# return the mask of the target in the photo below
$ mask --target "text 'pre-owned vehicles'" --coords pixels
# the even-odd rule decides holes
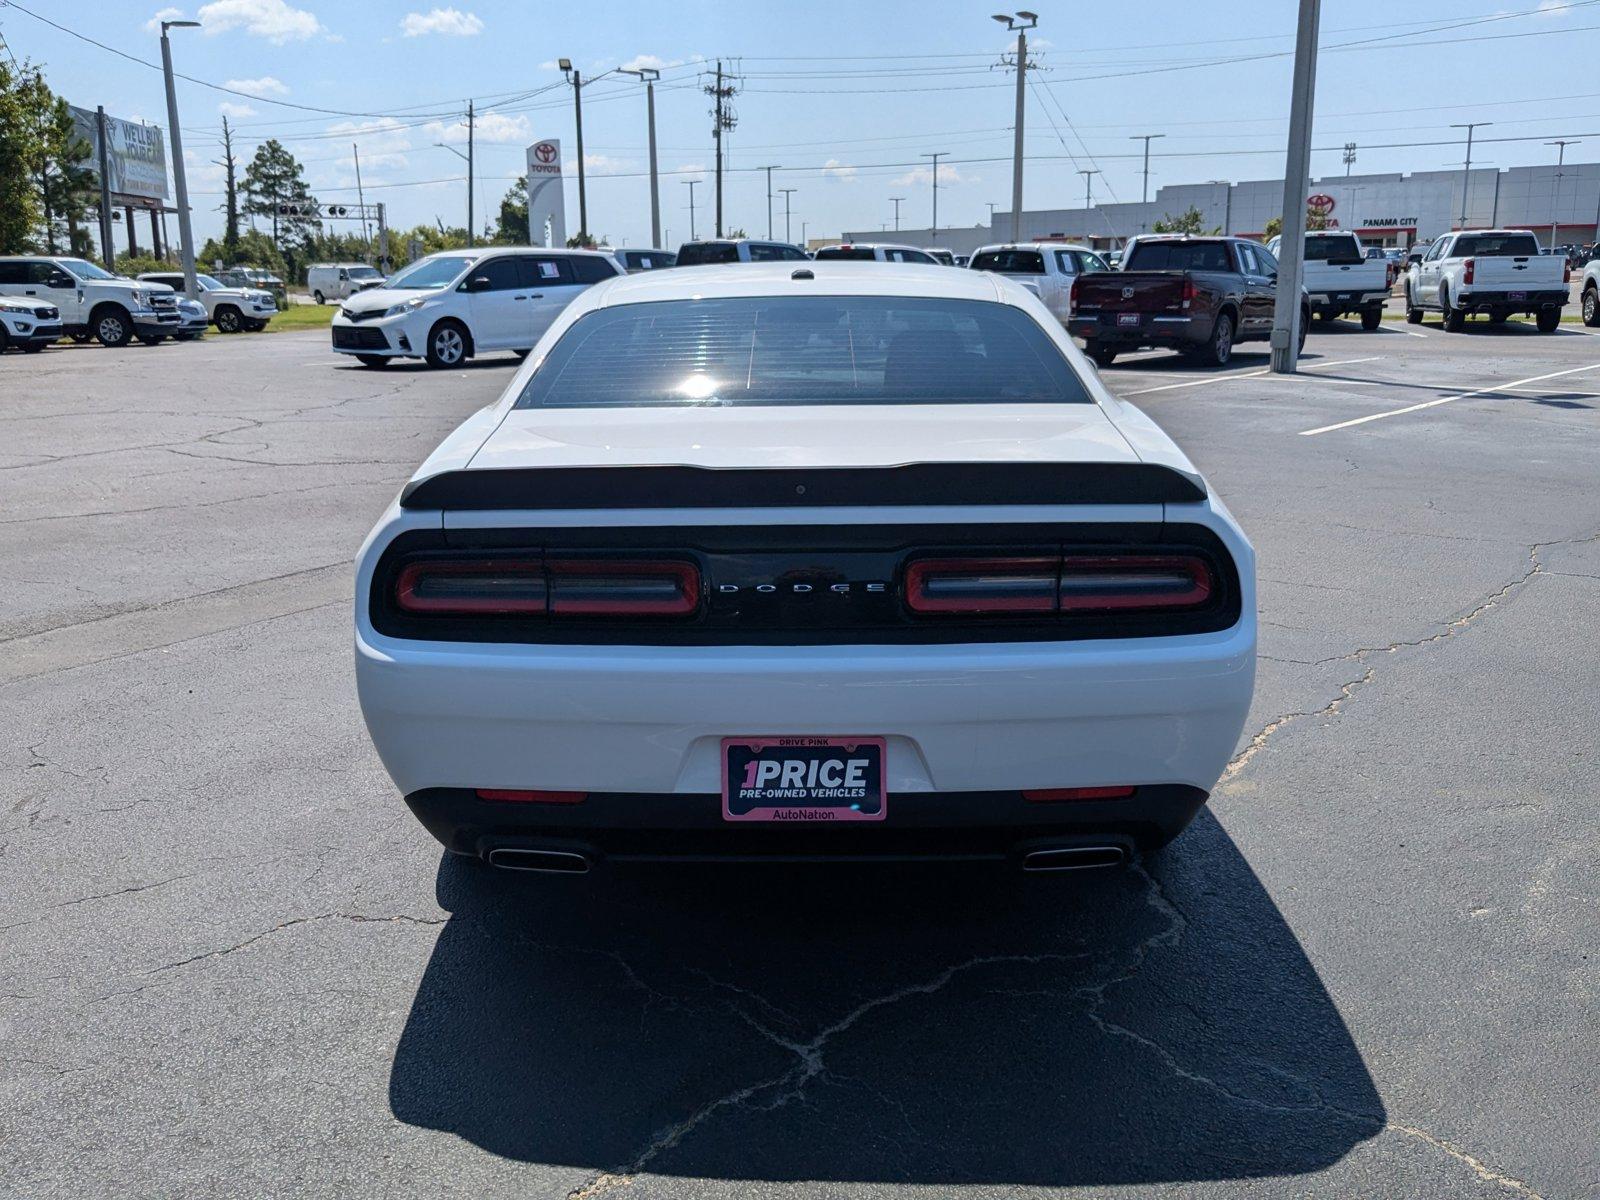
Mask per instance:
[[[1270,339],[1277,291],[1278,263],[1265,246],[1241,238],[1180,235],[1156,235],[1131,238],[1120,271],[1082,275],[1073,283],[1074,311],[1068,326],[1073,334],[1084,339],[1089,355],[1102,366],[1109,366],[1120,352],[1161,346],[1183,352],[1210,366],[1226,365],[1237,342]],[[1302,297],[1301,348],[1309,322],[1309,307]]]
[[[1234,748],[1252,696],[1256,638],[1254,553],[1238,526],[1182,452],[1140,411],[1112,396],[1039,298],[1001,276],[927,266],[823,261],[646,273],[592,288],[561,314],[497,402],[468,419],[438,447],[379,521],[358,557],[354,619],[358,697],[376,749],[409,806],[450,851],[511,868],[580,872],[599,860],[991,858],[1041,870],[1111,865],[1174,837],[1205,801]]]
[[[360,292],[346,301],[332,319],[332,349],[355,356],[366,367],[381,367],[393,357],[422,357],[433,367],[452,367],[486,351],[509,350],[525,356],[569,302],[590,285],[621,275],[621,268],[610,254],[596,251],[502,247],[443,251],[423,258],[392,276],[382,288]]]
[[[690,241],[680,245],[675,266],[681,267],[756,262],[787,261],[807,261],[808,257],[803,249],[790,243],[756,239],[728,238]]]
[[[928,265],[943,265],[928,252],[912,246],[888,243],[853,243],[827,246],[817,249],[812,257],[819,261],[867,261],[913,263]]]
[[[224,333],[263,330],[279,310],[273,295],[267,290],[242,287],[228,287],[212,276],[204,273],[196,273],[198,300],[205,308],[208,320]],[[181,293],[186,288],[182,272],[143,273],[138,277],[141,281],[163,285]]]
[[[374,267],[359,263],[314,264],[307,268],[307,287],[316,303],[320,305],[332,300],[341,301],[358,292],[383,286],[386,277]]]
[[[1535,234],[1525,230],[1479,230],[1446,234],[1435,241],[1420,261],[1409,266],[1406,284],[1407,322],[1420,324],[1427,309],[1440,311],[1447,331],[1462,331],[1468,314],[1487,313],[1491,324],[1501,324],[1512,314],[1534,315],[1539,332],[1554,332],[1559,325],[1562,308],[1567,303],[1571,271],[1564,256],[1541,254]]]
[[[13,348],[35,354],[63,336],[64,329],[59,310],[52,304],[8,298],[0,298],[0,352]]]
[[[1072,283],[1083,273],[1110,270],[1109,264],[1099,253],[1086,246],[1057,243],[1009,243],[984,246],[975,251],[968,264],[970,269],[1005,274],[1035,293],[1058,320],[1065,322],[1071,315]]]
[[[143,283],[113,274],[85,259],[70,257],[16,256],[0,258],[0,295],[35,299],[58,309],[66,333],[83,342],[96,337],[104,346],[122,346],[134,337],[153,345],[176,333],[181,324],[176,292],[164,285]]]
[[[1369,331],[1379,330],[1393,272],[1380,247],[1372,247],[1376,254],[1369,254],[1356,234],[1340,231],[1311,231],[1304,234],[1304,256],[1303,283],[1312,313],[1318,320],[1329,321],[1354,313],[1359,314],[1363,329]],[[1276,257],[1281,238],[1273,238],[1267,248]]]

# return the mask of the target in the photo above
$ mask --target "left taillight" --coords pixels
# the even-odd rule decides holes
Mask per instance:
[[[1132,613],[1195,610],[1209,604],[1219,585],[1210,562],[1195,554],[1069,554],[1064,556],[1003,558],[992,557],[916,559],[906,565],[904,595],[907,608],[916,615]]]
[[[637,559],[566,559],[509,557],[472,559],[429,558],[407,562],[395,577],[393,597],[396,608],[406,615],[474,617],[688,617],[698,612],[701,600],[700,574],[696,564],[675,560]]]

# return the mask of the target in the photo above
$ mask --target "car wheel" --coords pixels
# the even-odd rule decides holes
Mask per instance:
[[[1219,314],[1215,321],[1212,334],[1201,350],[1200,359],[1203,363],[1213,366],[1224,366],[1230,361],[1233,347],[1234,333],[1234,320],[1231,313],[1226,311]],[[1302,327],[1302,338],[1304,335],[1304,321]]]
[[[465,328],[453,320],[444,320],[435,325],[428,335],[426,359],[430,366],[436,368],[446,368],[460,365],[467,357],[467,336]]]
[[[3,353],[9,346],[9,334],[3,325],[0,325],[0,353]]]
[[[1309,317],[1309,312],[1303,312],[1300,326],[1296,357],[1297,359],[1304,354],[1304,351],[1310,322]]]
[[[96,311],[91,318],[94,335],[104,347],[121,347],[129,341],[133,334],[132,324],[125,310],[115,305],[108,305]]]
[[[1582,315],[1583,323],[1589,327],[1600,327],[1600,289],[1591,286],[1584,291],[1582,298]]]
[[[1440,300],[1444,321],[1444,328],[1450,332],[1462,332],[1465,326],[1466,315],[1464,311],[1451,307],[1449,292],[1445,289],[1440,290]]]
[[[1374,306],[1363,310],[1361,316],[1361,323],[1364,331],[1377,331],[1381,326],[1383,311],[1381,306]]]
[[[1096,364],[1102,367],[1108,367],[1113,364],[1118,354],[1117,348],[1102,345],[1091,342],[1087,348],[1087,353]]]
[[[1536,325],[1539,332],[1544,333],[1550,333],[1555,331],[1559,328],[1561,314],[1559,308],[1553,306],[1539,310],[1536,317]]]
[[[1421,324],[1424,316],[1423,310],[1415,304],[1408,284],[1405,295],[1406,315],[1407,324]]]
[[[373,368],[382,368],[388,365],[389,360],[388,356],[367,354],[360,354],[355,356],[362,367]]]
[[[238,309],[231,306],[222,306],[217,309],[214,318],[219,331],[232,334],[240,332],[242,325],[242,316]]]
[[[325,304],[325,296],[319,291],[314,291],[313,297],[316,304],[320,306]]]

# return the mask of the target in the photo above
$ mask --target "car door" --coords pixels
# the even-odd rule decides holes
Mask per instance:
[[[1269,335],[1273,324],[1276,295],[1276,271],[1268,271],[1262,248],[1235,242],[1233,249],[1239,271],[1243,278],[1240,334],[1256,337]]]
[[[35,261],[27,264],[27,282],[22,290],[26,296],[49,301],[59,309],[64,323],[81,325],[87,318],[84,307],[82,286],[78,280],[55,263],[44,261]]]
[[[518,342],[518,348],[529,348],[539,339],[576,295],[587,286],[579,282],[571,258],[554,255],[525,255],[518,258],[520,273],[527,291],[528,303],[527,312],[520,318],[523,341]]]
[[[1435,242],[1424,257],[1418,268],[1418,289],[1414,300],[1419,306],[1436,305],[1441,274],[1441,264],[1448,246],[1455,239],[1451,238],[1442,238]]]
[[[514,256],[500,256],[478,262],[469,272],[463,285],[468,292],[469,325],[476,349],[520,348],[528,345],[523,336],[528,306],[528,289]]]

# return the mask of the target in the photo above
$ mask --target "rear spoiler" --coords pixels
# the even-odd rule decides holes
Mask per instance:
[[[414,510],[478,510],[977,505],[1148,504],[1201,502],[1206,492],[1193,478],[1169,467],[1145,463],[920,463],[890,467],[849,468],[721,469],[686,466],[578,467],[454,470],[410,482],[401,494],[401,507]]]

